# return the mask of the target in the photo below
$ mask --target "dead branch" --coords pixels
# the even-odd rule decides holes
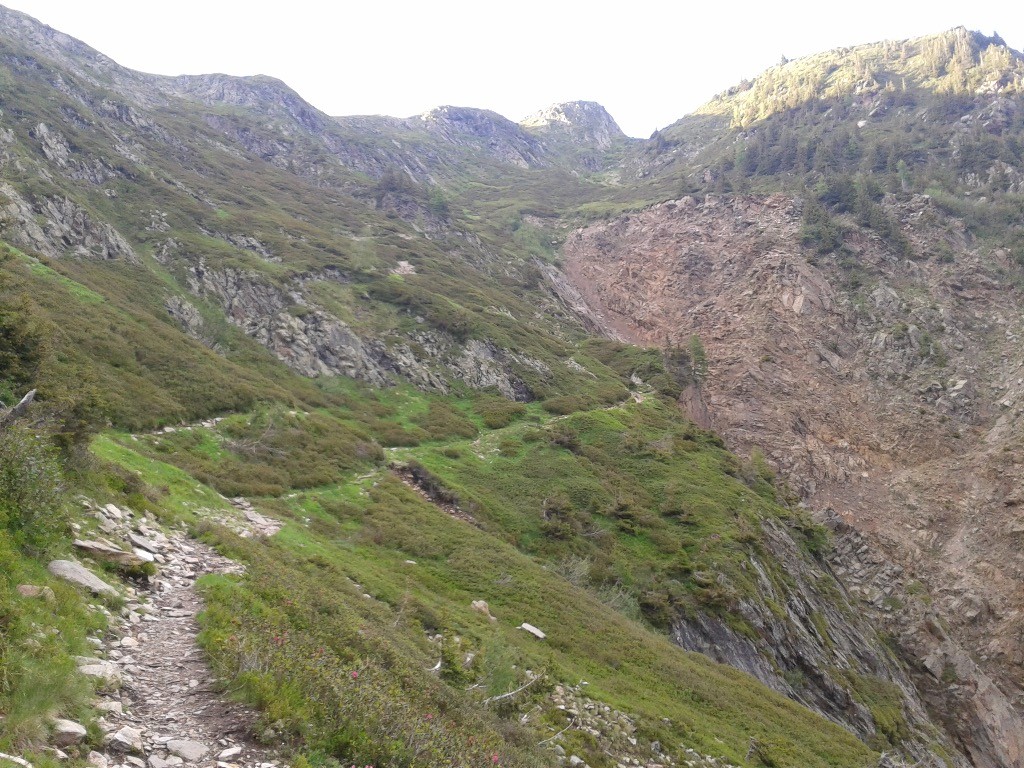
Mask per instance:
[[[539,742],[537,746],[540,746],[557,738],[564,733],[572,728],[577,722],[575,717],[570,720],[568,725],[563,729],[557,733],[550,737]]]
[[[260,436],[254,438],[248,439],[227,440],[229,447],[239,453],[245,452],[253,456],[257,456],[262,452],[269,455],[279,457],[285,455],[282,450],[270,447],[267,442],[268,438],[272,436],[276,431],[277,425],[272,415],[268,415],[268,423]]]
[[[542,675],[537,675],[532,678],[526,683],[517,689],[507,693],[485,699],[482,704],[486,705],[512,697],[523,691],[534,683],[541,679]]]

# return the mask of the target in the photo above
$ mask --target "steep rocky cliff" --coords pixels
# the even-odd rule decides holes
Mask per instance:
[[[912,246],[913,258],[901,258],[879,237],[859,232],[849,236],[843,256],[822,256],[801,244],[802,201],[784,197],[708,197],[687,197],[571,233],[564,247],[566,275],[610,332],[635,342],[682,347],[696,334],[706,347],[710,370],[701,390],[712,424],[733,445],[746,451],[762,450],[811,509],[832,509],[917,584],[925,584],[935,599],[929,611],[913,610],[884,590],[899,589],[902,580],[889,574],[869,597],[881,612],[899,617],[892,622],[905,653],[933,684],[959,681],[962,719],[956,727],[978,765],[1016,764],[1021,718],[1011,705],[1022,676],[1013,639],[1020,633],[1019,554],[1013,542],[1016,426],[1018,293],[1005,277],[1006,253],[974,247],[963,223],[935,209],[926,196],[888,203]],[[949,249],[951,258],[928,257],[938,243]],[[948,631],[935,622],[936,610],[948,624]],[[844,567],[843,576],[859,573],[858,567]]]
[[[671,638],[677,644],[748,672],[770,687],[847,727],[872,744],[899,743],[902,751],[927,764],[935,760],[934,747],[950,748],[930,719],[917,688],[900,661],[864,616],[857,597],[849,598],[835,582],[831,568],[805,558],[787,532],[771,524],[765,529],[766,556],[785,565],[789,583],[784,587],[774,583],[756,557],[749,562],[758,575],[758,599],[741,601],[737,611],[755,628],[755,636],[737,632],[720,619],[710,616],[680,619],[672,625]]]

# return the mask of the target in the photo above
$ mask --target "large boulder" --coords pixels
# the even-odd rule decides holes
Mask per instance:
[[[77,562],[65,560],[54,560],[48,564],[48,569],[51,574],[74,584],[85,588],[97,595],[106,595],[115,596],[119,593],[115,589]]]
[[[106,543],[97,541],[76,539],[74,545],[77,549],[94,558],[130,568],[140,567],[146,561],[134,552],[126,551]]]

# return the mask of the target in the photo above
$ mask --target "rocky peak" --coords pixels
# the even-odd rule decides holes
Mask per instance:
[[[159,79],[158,84],[164,90],[180,97],[192,99],[211,106],[228,104],[258,110],[262,113],[290,117],[308,130],[317,132],[331,122],[329,118],[306,101],[283,81],[266,75],[234,76],[223,74],[204,74],[200,75],[184,75]]]
[[[448,142],[461,145],[483,141],[487,150],[501,160],[524,168],[544,165],[540,158],[541,148],[539,142],[523,130],[521,126],[493,111],[481,109],[450,106],[439,106],[416,118],[430,131],[439,135]]]
[[[479,137],[488,137],[507,134],[522,134],[519,126],[496,112],[483,109],[445,105],[434,108],[419,117],[425,124],[443,129],[448,128]]]
[[[0,6],[0,28],[4,37],[16,40],[30,48],[49,57],[62,60],[73,58],[86,65],[95,68],[104,68],[112,65],[112,60],[79,40],[49,26],[24,13]]]
[[[1020,53],[1010,48],[1002,37],[995,32],[990,36],[976,30],[970,30],[961,25],[938,34],[921,38],[921,42],[930,41],[939,41],[954,45],[958,43],[969,45],[976,53],[982,51],[991,46],[1009,49],[1017,58],[1022,57]]]
[[[163,103],[161,96],[148,87],[150,76],[122,67],[110,58],[75,38],[51,27],[26,14],[0,6],[0,49],[5,60],[20,60],[23,67],[27,60],[37,59],[36,64],[54,86],[65,92],[72,88],[66,75],[71,75],[90,85],[112,90],[144,106],[156,106]],[[63,76],[57,69],[64,70]]]
[[[616,122],[603,106],[595,102],[587,101],[572,101],[552,105],[524,118],[520,123],[526,130],[542,133],[559,131],[568,134],[574,143],[607,150],[614,144],[626,138]]]

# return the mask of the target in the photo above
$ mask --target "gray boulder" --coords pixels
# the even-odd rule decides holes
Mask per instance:
[[[109,661],[85,657],[76,657],[79,673],[97,679],[103,689],[115,689],[121,686],[122,680],[121,671],[117,665]]]
[[[48,571],[53,575],[74,584],[85,588],[95,594],[115,596],[118,594],[116,590],[77,562],[65,560],[54,560],[48,564]]]
[[[53,723],[52,738],[52,745],[59,747],[65,747],[77,745],[83,741],[87,734],[85,727],[76,722],[64,719],[55,719]]]
[[[74,546],[88,555],[100,560],[111,562],[128,567],[140,567],[145,561],[135,553],[126,551],[105,543],[89,540],[75,539]]]
[[[127,753],[143,753],[142,731],[126,726],[113,733],[108,735],[105,740],[106,745],[112,750]]]

